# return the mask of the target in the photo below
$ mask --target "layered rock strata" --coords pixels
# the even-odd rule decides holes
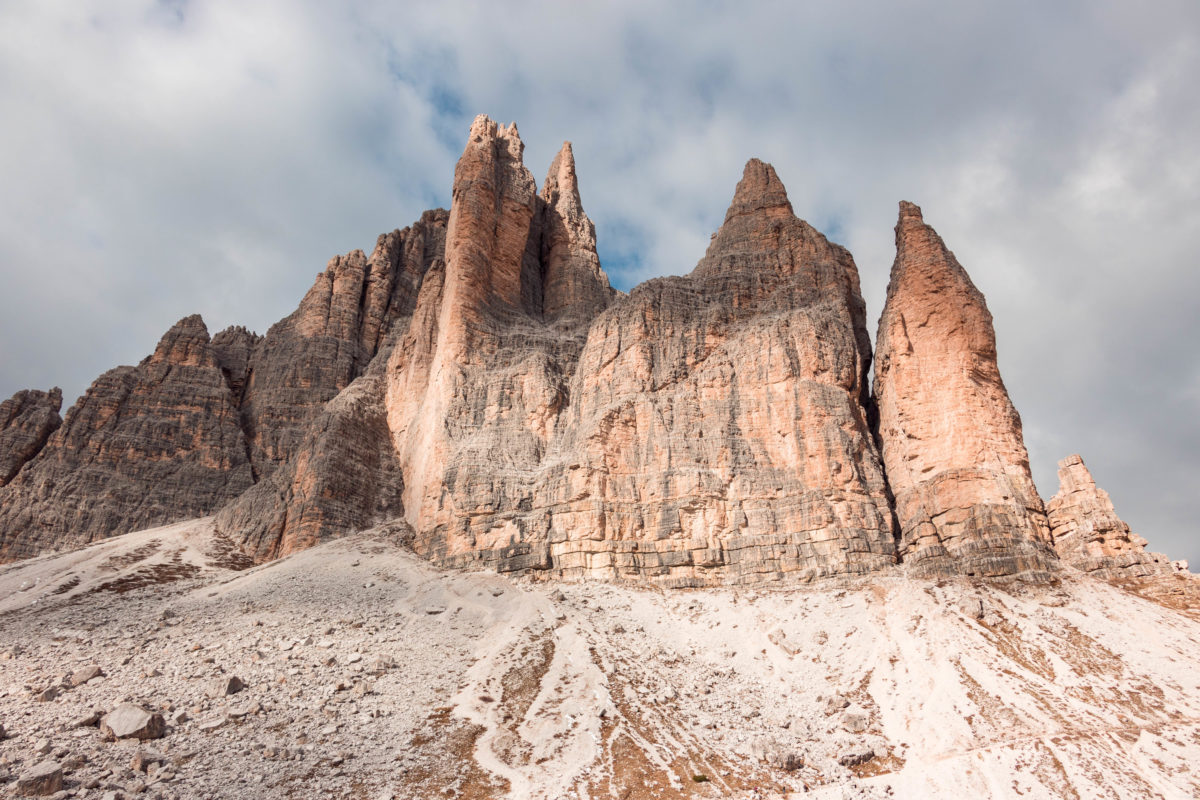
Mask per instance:
[[[897,251],[878,332],[874,390],[878,405],[880,446],[901,532],[900,557],[915,574],[995,576],[1022,574],[1047,577],[1055,562],[1043,505],[1033,483],[1020,422],[997,369],[995,333],[984,298],[933,228],[925,224],[918,206],[902,202],[896,232]]]
[[[77,546],[111,534],[203,515],[246,490],[253,481],[236,405],[200,316],[182,319],[163,336],[154,353],[135,367],[117,367],[96,380],[34,457],[0,493],[0,557],[7,560],[35,555],[43,549]]]
[[[1129,526],[1118,517],[1108,494],[1097,486],[1089,470],[1079,455],[1072,455],[1058,462],[1059,491],[1046,506],[1055,549],[1063,561],[1079,569],[1107,578],[1137,577],[1175,572],[1174,567],[1165,555],[1145,552],[1147,541],[1131,531]]]
[[[331,259],[325,271],[320,273],[295,312],[272,326],[264,338],[255,342],[247,358],[240,405],[256,477],[264,477],[295,453],[303,439],[309,418],[364,371],[394,324],[411,314],[425,271],[443,255],[447,217],[444,210],[427,211],[414,226],[380,236],[370,257],[359,250]]]
[[[692,276],[653,281],[617,298],[599,266],[592,224],[582,209],[570,145],[559,153],[540,194],[523,162],[519,132],[480,117],[456,169],[443,268],[428,271],[405,334],[396,336],[381,372],[376,364],[318,419],[296,461],[218,516],[218,525],[263,558],[342,532],[356,512],[359,526],[395,510],[398,486],[415,549],[443,564],[487,564],[502,570],[532,569],[563,576],[647,577],[669,586],[761,581],[863,572],[893,564],[894,546],[885,483],[864,407],[870,351],[856,269],[849,255],[796,217],[771,166],[751,160],[721,229]],[[341,487],[359,499],[349,503],[335,491],[315,489],[335,460],[379,465],[377,478],[360,477]],[[386,452],[346,460],[347,449],[366,448],[380,421],[370,408],[381,384],[394,464]],[[250,501],[274,508],[265,527]]]
[[[62,400],[61,390],[56,387],[49,392],[34,390],[22,390],[0,404],[0,487],[9,483],[22,467],[40,451],[49,437],[63,423],[59,413]]]

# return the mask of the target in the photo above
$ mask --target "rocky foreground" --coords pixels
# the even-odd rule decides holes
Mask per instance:
[[[388,528],[370,530],[257,566],[233,550],[205,519],[110,539],[75,552],[21,562],[0,570],[0,788],[68,797],[459,798],[892,797],[1196,797],[1200,792],[1200,591],[1189,575],[1162,575],[1111,585],[1067,568],[1053,585],[932,581],[892,573],[801,588],[664,590],[601,582],[561,583],[436,567],[408,551]]]

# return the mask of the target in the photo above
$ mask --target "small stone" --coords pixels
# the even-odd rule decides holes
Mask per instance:
[[[165,733],[165,720],[161,714],[150,712],[133,703],[123,703],[102,718],[100,725],[102,735],[109,741],[124,738],[134,738],[142,740],[161,738]]]
[[[142,749],[138,749],[132,758],[130,764],[130,769],[142,773],[146,773],[152,765],[162,764],[167,759],[164,755],[154,751]]]
[[[60,691],[58,686],[51,686],[35,694],[35,700],[39,702],[49,702],[59,697]]]
[[[171,719],[172,724],[177,726],[187,722],[191,718],[185,709],[180,709],[172,714]]]
[[[79,669],[72,673],[69,679],[69,684],[73,687],[78,687],[94,679],[104,675],[103,670],[97,665],[92,664]]]
[[[226,715],[230,718],[239,718],[257,714],[261,712],[262,708],[261,704],[257,702],[252,702],[246,705],[231,708],[226,711]]]
[[[44,796],[53,794],[63,789],[63,774],[61,765],[52,761],[44,761],[34,766],[20,775],[15,785],[15,794],[29,796]]]
[[[47,739],[40,739],[35,746],[35,752],[39,755],[45,755],[50,753],[52,749],[52,743]]]
[[[204,732],[211,732],[221,727],[225,724],[225,718],[216,718],[198,723],[198,728]]]
[[[841,695],[834,695],[826,700],[824,711],[825,716],[830,716],[849,706],[849,700]]]
[[[94,727],[98,725],[104,714],[103,710],[93,709],[92,711],[71,721],[68,727],[75,728],[79,728]]]
[[[446,610],[445,606],[427,606],[425,609],[425,613],[428,615],[438,615],[444,613]]]
[[[850,748],[839,755],[838,760],[839,764],[845,767],[850,767],[865,763],[873,759],[875,754],[871,748],[864,745]]]
[[[869,724],[869,714],[859,706],[855,705],[847,708],[841,718],[841,726],[848,731],[855,733],[861,733],[865,731]]]
[[[243,681],[238,676],[228,676],[220,679],[216,682],[210,694],[214,697],[221,697],[233,695],[241,691],[246,687]]]

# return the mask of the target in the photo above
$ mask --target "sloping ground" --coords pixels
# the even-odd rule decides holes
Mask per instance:
[[[10,737],[0,743],[0,787],[47,757],[67,765],[67,789],[87,798],[146,787],[148,796],[177,797],[519,798],[828,797],[1196,797],[1200,791],[1200,624],[1194,617],[1196,592],[1162,584],[1131,587],[1183,610],[1086,578],[1042,588],[923,582],[896,577],[775,591],[717,590],[658,591],[598,583],[548,584],[479,573],[440,571],[408,553],[383,530],[358,534],[249,570],[202,520],[113,539],[69,554],[39,558],[0,570],[0,722]],[[167,737],[141,745],[163,754],[166,766],[147,775],[128,769],[138,742],[103,743],[96,728],[71,722],[129,699],[168,716]],[[80,667],[95,663],[106,675],[41,702],[34,696]],[[238,694],[213,696],[216,681],[234,674],[248,685]]]

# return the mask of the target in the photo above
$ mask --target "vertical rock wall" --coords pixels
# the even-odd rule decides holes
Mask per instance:
[[[902,202],[896,232],[897,253],[878,331],[874,389],[879,411],[879,441],[901,531],[901,557],[915,574],[995,576],[1021,574],[1044,577],[1055,564],[1043,505],[1033,484],[1019,418],[997,369],[995,334],[984,298],[916,206]]]
[[[40,451],[49,437],[63,423],[59,414],[62,398],[61,390],[56,387],[49,392],[30,390],[19,391],[0,405],[0,488],[11,481],[22,467]]]

